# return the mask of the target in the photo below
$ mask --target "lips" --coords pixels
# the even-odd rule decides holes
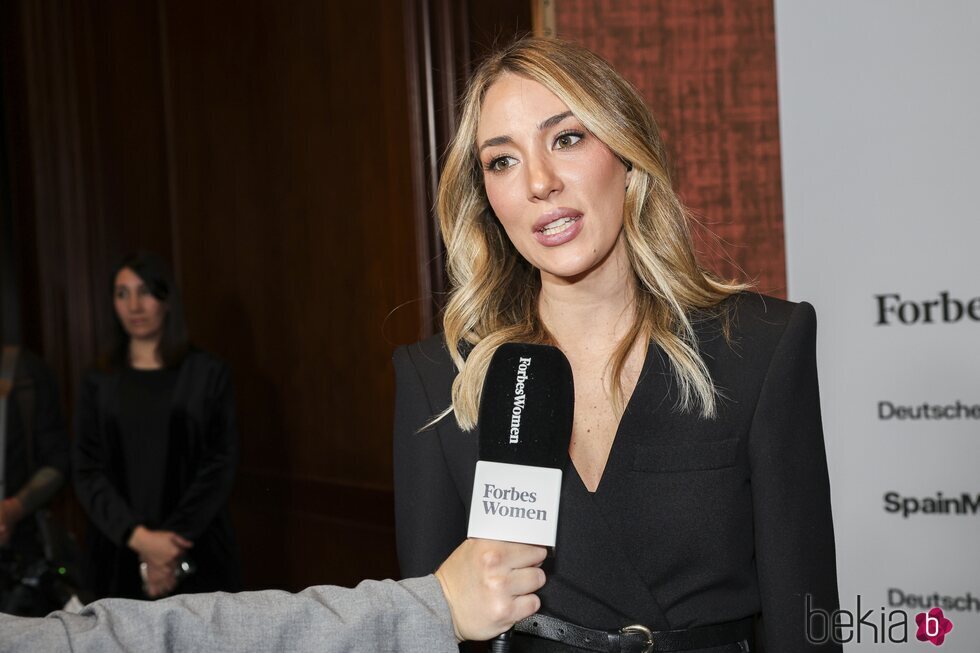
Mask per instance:
[[[556,224],[564,218],[575,220],[581,218],[583,214],[579,211],[575,209],[564,207],[560,207],[542,214],[534,224],[532,229],[536,232],[540,232],[547,228],[551,227],[560,226]]]
[[[583,214],[574,209],[562,207],[545,213],[534,223],[534,236],[538,242],[547,247],[554,247],[568,242],[575,238],[582,230]]]

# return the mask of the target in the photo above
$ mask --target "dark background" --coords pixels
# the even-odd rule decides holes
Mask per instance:
[[[94,358],[111,319],[109,271],[122,254],[141,247],[170,258],[184,294],[193,340],[233,365],[243,455],[232,503],[249,588],[291,588],[398,575],[394,551],[390,438],[394,387],[390,358],[393,347],[436,332],[444,283],[441,246],[431,212],[440,156],[453,129],[456,102],[468,72],[492,44],[532,30],[533,17],[547,1],[411,0],[190,2],[186,0],[7,0],[0,5],[0,323],[4,341],[22,343],[42,355],[61,380],[66,413],[71,416],[76,382]],[[580,41],[604,55],[642,91],[665,131],[682,197],[705,220],[703,260],[727,275],[758,279],[761,290],[782,294],[785,285],[772,3],[731,0],[698,3],[561,1],[554,6],[558,35]],[[80,535],[86,519],[68,492],[56,509]]]

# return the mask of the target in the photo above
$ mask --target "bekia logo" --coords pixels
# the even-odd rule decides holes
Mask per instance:
[[[917,640],[923,642],[929,642],[937,646],[941,646],[945,642],[945,637],[953,628],[953,624],[949,619],[945,617],[941,608],[933,608],[927,613],[923,612],[916,615],[915,620],[918,627],[916,635]]]
[[[862,610],[862,595],[856,595],[857,612],[841,608],[831,612],[813,606],[812,595],[805,596],[806,638],[810,645],[857,643],[889,644],[909,642],[908,613],[897,609],[887,612],[885,607]],[[915,636],[918,641],[931,643],[940,647],[953,629],[952,621],[945,616],[941,608],[935,607],[928,611],[917,614],[914,619],[917,628]]]

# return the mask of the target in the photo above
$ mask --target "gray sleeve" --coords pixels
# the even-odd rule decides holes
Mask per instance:
[[[179,651],[234,652],[244,651],[397,652],[458,652],[449,610],[438,580],[433,575],[399,581],[364,581],[353,589],[328,586],[312,587],[296,594],[273,590],[253,592],[182,595],[153,602],[106,598],[88,605],[79,615],[58,611],[44,618],[32,619],[0,615],[0,652],[65,651],[92,653]]]

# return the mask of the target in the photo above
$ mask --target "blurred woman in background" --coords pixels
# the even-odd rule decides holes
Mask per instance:
[[[91,584],[98,597],[152,598],[178,592],[234,591],[241,588],[237,548],[227,507],[237,461],[237,437],[230,371],[224,363],[189,344],[180,295],[168,265],[154,254],[142,252],[128,256],[113,273],[114,341],[97,366],[84,376],[79,393],[73,458],[76,492],[94,527],[89,529]]]

